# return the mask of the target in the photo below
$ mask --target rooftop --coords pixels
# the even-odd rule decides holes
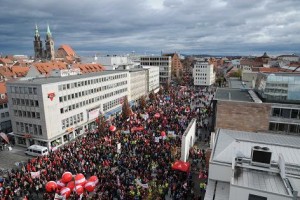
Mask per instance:
[[[300,165],[300,137],[296,136],[288,135],[283,135],[267,133],[259,133],[240,131],[230,130],[224,129],[220,129],[217,134],[216,142],[212,156],[212,161],[215,161],[225,163],[232,164],[232,160],[234,156],[234,152],[238,152],[246,158],[251,158],[251,148],[254,146],[261,146],[268,147],[272,152],[272,156],[271,160],[278,162],[278,157],[281,152],[285,160],[286,164]]]
[[[214,100],[220,100],[237,101],[250,102],[254,102],[249,93],[247,92],[249,91],[241,91],[240,89],[222,88],[217,88]]]
[[[261,171],[250,169],[244,169],[239,173],[242,173],[238,176],[235,176],[233,180],[232,184],[238,186],[252,189],[261,190],[273,193],[281,194],[285,195],[289,195],[289,194],[280,175],[278,173],[274,173],[270,172],[266,173],[265,171]]]
[[[89,73],[78,75],[74,75],[62,77],[47,77],[28,79],[24,78],[24,79],[13,80],[6,82],[9,83],[13,83],[30,84],[30,85],[34,84],[38,85],[55,83],[67,81],[69,81],[81,79],[90,78],[99,76],[103,76],[115,74],[122,73],[122,71],[114,71],[107,70],[105,71]]]
[[[231,77],[228,79],[229,83],[229,87],[232,88],[238,89],[243,88],[243,89],[252,88],[252,82],[248,81],[241,81],[239,78]]]

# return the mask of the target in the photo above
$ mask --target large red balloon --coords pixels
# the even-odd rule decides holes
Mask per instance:
[[[80,173],[76,175],[75,178],[75,185],[84,185],[86,183],[86,179],[83,174]]]
[[[71,192],[70,188],[66,187],[65,187],[61,189],[60,193],[61,195],[66,197],[67,198],[70,196]]]
[[[71,189],[71,192],[73,190],[75,186],[75,182],[73,181],[72,181],[68,183],[67,186],[67,187]]]
[[[76,185],[78,186],[75,186],[74,191],[79,195],[80,195],[84,192],[84,188],[80,185]]]
[[[113,133],[116,129],[116,127],[112,125],[109,127],[110,132],[111,130]]]
[[[96,185],[97,185],[99,181],[97,177],[98,176],[92,176],[87,180],[90,182],[94,182],[95,184]]]
[[[63,182],[61,181],[63,180],[60,180],[55,183],[57,183],[57,187],[59,190],[64,187],[65,187],[66,184]]]
[[[47,183],[45,187],[47,192],[54,192],[56,190],[57,186],[56,182],[52,181],[51,181],[47,182]]]
[[[61,180],[65,183],[67,183],[71,181],[73,176],[72,177],[72,173],[70,172],[64,172],[62,176],[62,179]]]
[[[95,183],[93,182],[87,182],[85,185],[85,189],[89,192],[93,192],[95,188]]]

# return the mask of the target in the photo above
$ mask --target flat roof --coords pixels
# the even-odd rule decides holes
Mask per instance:
[[[223,88],[217,88],[215,95],[215,100],[220,100],[235,101],[252,102],[254,102],[247,90],[243,91],[241,89]]]
[[[229,199],[230,189],[230,183],[227,182],[217,181],[209,179],[208,182],[207,186],[204,200],[227,200]]]
[[[19,79],[16,80],[16,79],[8,81],[7,83],[13,83],[30,84],[38,84],[40,85],[45,84],[49,84],[54,83],[67,81],[76,80],[82,79],[95,77],[100,76],[110,75],[115,74],[127,72],[128,71],[124,71],[106,70],[105,71],[89,73],[78,75],[73,75],[61,77],[60,76],[56,77],[48,77],[30,78],[26,79],[26,77]]]
[[[233,182],[232,184],[237,186],[249,188],[257,190],[270,192],[273,193],[285,195],[289,195],[289,194],[283,181],[279,174],[277,173],[268,172],[255,170],[251,169],[247,169],[243,168],[239,176],[234,176]]]
[[[284,159],[287,164],[300,165],[300,136],[285,135],[270,133],[257,133],[253,132],[239,131],[224,129],[218,129],[216,141],[212,155],[212,161],[230,164],[231,166],[233,157],[235,157],[237,153],[242,156],[246,158],[251,158],[251,148],[254,146],[259,146],[268,147],[272,151],[272,155],[271,160],[277,162],[278,162],[280,153],[283,155]]]
[[[228,80],[229,84],[229,88],[241,89],[239,88],[247,89],[252,88],[252,82],[248,81],[241,81],[239,78],[231,77]]]

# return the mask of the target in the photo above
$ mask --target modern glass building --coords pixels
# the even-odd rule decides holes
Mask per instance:
[[[263,101],[268,102],[294,103],[300,103],[300,73],[259,73],[257,77],[255,86],[255,90]]]

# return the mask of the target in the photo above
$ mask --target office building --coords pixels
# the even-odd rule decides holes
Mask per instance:
[[[96,118],[101,114],[105,114],[117,108],[121,107],[124,97],[129,95],[129,73],[126,71],[107,71],[83,74],[81,75],[70,75],[70,73],[53,71],[50,77],[44,78],[33,78],[29,77],[18,80],[13,80],[7,83],[7,91],[13,130],[17,145],[28,146],[35,144],[46,146],[52,149],[57,147],[81,135],[94,125]]]
[[[198,59],[195,63],[193,69],[193,73],[194,85],[205,86],[209,86],[215,83],[215,78],[216,74],[215,73],[213,64],[211,64],[206,60],[202,59]]]
[[[160,84],[169,84],[171,80],[171,61],[172,61],[170,56],[142,56],[140,59],[140,64],[144,67],[150,67],[154,66],[159,67],[159,80]]]

